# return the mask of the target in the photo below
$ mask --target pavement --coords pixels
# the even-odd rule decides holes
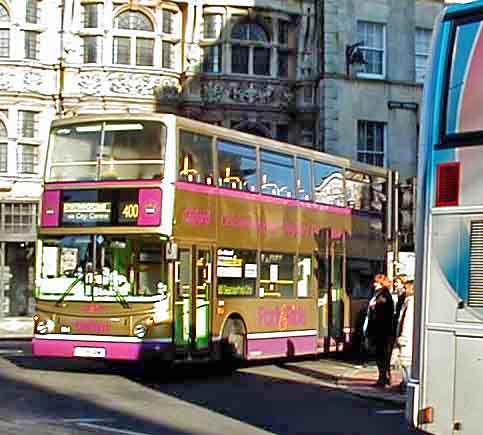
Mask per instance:
[[[33,332],[33,320],[32,316],[24,316],[22,317],[6,317],[0,318],[0,340],[4,339],[8,340],[17,339],[31,339]]]
[[[398,386],[401,381],[401,374],[396,371],[392,373],[391,385],[383,388],[374,386],[378,376],[377,367],[373,361],[366,364],[355,363],[351,361],[322,356],[318,359],[303,360],[294,362],[287,362],[277,365],[286,372],[287,377],[294,376],[302,376],[312,382],[331,386],[359,397],[387,402],[400,406],[405,403],[406,396],[400,390]],[[0,322],[0,340],[28,340],[32,338],[33,326],[33,321],[31,317],[4,317]]]
[[[403,379],[400,373],[394,369],[391,375],[391,385],[384,387],[375,386],[378,376],[378,371],[375,362],[371,361],[365,364],[360,364],[349,361],[342,361],[338,359],[322,357],[316,360],[284,363],[283,367],[290,371],[300,374],[312,377],[320,381],[359,397],[391,403],[398,406],[404,405],[406,400],[406,394],[400,390],[399,385]]]

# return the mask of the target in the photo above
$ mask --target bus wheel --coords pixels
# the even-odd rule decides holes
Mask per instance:
[[[222,335],[223,353],[223,359],[229,361],[234,368],[240,364],[246,357],[246,333],[244,325],[241,319],[229,319],[225,324]]]

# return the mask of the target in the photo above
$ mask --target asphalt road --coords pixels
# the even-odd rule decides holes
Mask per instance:
[[[157,435],[218,434],[222,435],[281,434],[287,435],[344,434],[388,435],[415,434],[407,429],[402,410],[382,403],[358,398],[342,391],[315,382],[305,375],[296,374],[277,365],[258,365],[245,368],[229,376],[219,375],[214,367],[206,366],[185,366],[151,377],[144,376],[140,370],[130,367],[109,367],[102,362],[89,360],[75,361],[34,359],[31,355],[29,343],[0,341],[0,434],[73,435],[84,434]]]

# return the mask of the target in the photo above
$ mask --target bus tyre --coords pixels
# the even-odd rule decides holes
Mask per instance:
[[[246,331],[243,323],[241,319],[229,319],[224,326],[222,336],[222,355],[223,363],[228,364],[233,370],[237,368],[246,357]]]

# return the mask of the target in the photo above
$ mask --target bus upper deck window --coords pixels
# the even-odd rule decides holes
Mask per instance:
[[[182,181],[212,185],[213,183],[213,166],[212,141],[211,137],[192,132],[181,130],[179,137],[179,162],[178,179]]]

